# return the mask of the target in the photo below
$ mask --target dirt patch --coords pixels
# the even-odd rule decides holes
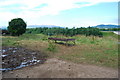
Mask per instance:
[[[118,76],[118,71],[119,70],[105,67],[102,67],[90,65],[76,64],[71,62],[67,62],[59,59],[53,58],[49,59],[47,59],[47,60],[44,64],[40,65],[33,66],[29,67],[27,67],[17,70],[15,70],[7,72],[3,72],[3,78],[117,78]]]
[[[38,51],[34,51],[19,47],[2,47],[2,69],[0,69],[1,70],[4,72],[5,71],[7,71],[17,69],[24,67],[33,65],[38,64],[44,63],[46,60],[47,55],[46,57],[46,55]]]

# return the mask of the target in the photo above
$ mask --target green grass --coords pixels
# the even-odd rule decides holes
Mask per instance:
[[[102,66],[112,67],[116,68],[118,64],[118,56],[117,58],[118,54],[117,49],[108,49],[110,50],[102,48],[101,48],[98,46],[94,46],[89,48],[90,45],[87,46],[89,47],[85,46],[84,47],[87,49],[80,49],[82,50],[76,49],[74,49],[71,53],[67,54],[66,54],[59,56],[60,58],[65,59],[69,61],[71,61],[77,63],[94,64]],[[82,46],[84,45],[80,45]]]
[[[2,38],[2,46],[18,46],[19,45],[18,40],[18,39],[14,37],[10,38],[12,37],[6,37]]]
[[[109,67],[116,68],[118,67],[118,46],[117,42],[118,40],[118,36],[115,34],[111,32],[102,32],[104,36],[105,37],[98,38],[100,37],[95,37],[95,39],[93,42],[93,37],[91,36],[87,37],[83,35],[77,35],[72,37],[68,37],[60,35],[56,36],[51,36],[51,37],[68,38],[72,38],[76,39],[76,45],[74,46],[68,46],[57,44],[52,43],[47,41],[49,40],[46,38],[50,37],[42,34],[25,34],[18,37],[4,36],[2,37],[3,41],[2,42],[3,46],[20,46],[35,50],[39,50],[43,52],[48,54],[51,57],[55,57],[60,58],[64,60],[70,61],[75,63],[92,64],[96,65]]]
[[[116,39],[118,39],[118,38],[120,35],[117,35],[112,32],[102,32],[105,38],[106,37],[112,37]]]

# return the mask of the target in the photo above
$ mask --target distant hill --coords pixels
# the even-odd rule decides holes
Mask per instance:
[[[52,25],[28,25],[27,28],[34,28],[45,27],[52,28],[53,27],[57,27],[64,28],[64,27]]]
[[[34,28],[45,27],[52,28],[53,27],[57,27],[64,28],[64,27],[52,25],[28,25],[27,28]],[[7,27],[5,26],[0,26],[1,29],[7,29]]]
[[[0,26],[1,29],[5,29],[6,31],[7,27],[5,26]]]
[[[66,28],[64,27],[53,25],[28,25],[27,28],[33,28],[46,27],[50,28],[55,27]],[[100,24],[102,25],[93,26],[91,27],[102,28],[116,28],[120,27],[120,26],[116,25],[108,25]],[[1,29],[7,29],[7,27],[5,26],[0,26]]]
[[[116,25],[106,25],[102,24],[100,25],[94,26],[92,27],[101,28],[116,28],[120,27],[120,26]]]

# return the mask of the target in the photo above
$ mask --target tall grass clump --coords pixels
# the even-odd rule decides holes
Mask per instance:
[[[51,52],[56,52],[57,50],[56,45],[53,43],[49,42],[48,45],[48,46],[47,50]]]

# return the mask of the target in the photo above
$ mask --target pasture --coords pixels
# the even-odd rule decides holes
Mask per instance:
[[[36,50],[44,53],[48,55],[49,57],[47,58],[56,58],[72,62],[80,64],[89,64],[108,67],[115,68],[119,67],[118,66],[118,35],[117,35],[112,32],[101,32],[103,33],[103,37],[95,37],[93,41],[93,36],[87,36],[87,37],[83,35],[78,35],[71,37],[67,37],[62,35],[50,36],[45,35],[41,34],[24,34],[18,37],[6,36],[2,36],[2,46],[15,47],[24,47],[31,50]],[[59,44],[52,42],[48,42],[48,38],[50,37],[61,38],[72,38],[76,40],[76,45],[72,46],[68,46],[64,45],[64,43]],[[68,43],[71,44],[71,42]]]

